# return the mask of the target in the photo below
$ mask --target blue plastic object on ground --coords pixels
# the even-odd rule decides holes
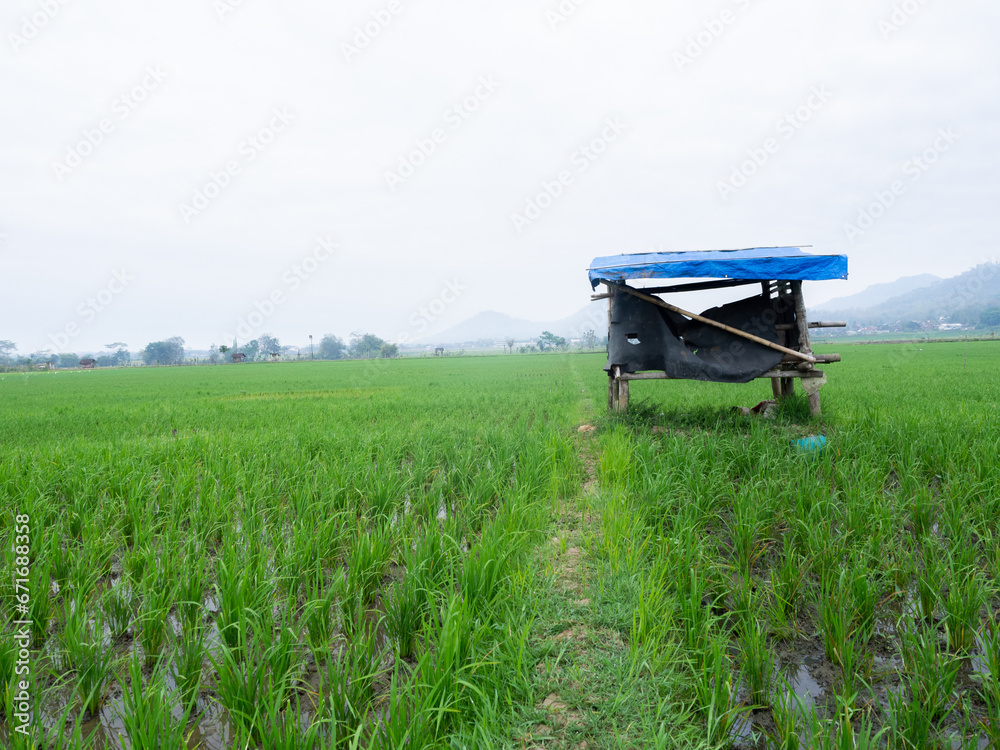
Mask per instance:
[[[825,447],[826,441],[826,436],[818,435],[820,436],[812,436],[792,441],[792,444],[797,448],[799,452],[820,452]]]

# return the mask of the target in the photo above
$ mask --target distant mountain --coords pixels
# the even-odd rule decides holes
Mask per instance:
[[[429,344],[454,345],[485,340],[501,340],[509,337],[521,342],[537,338],[545,330],[557,335],[568,339],[579,338],[586,329],[593,329],[599,338],[607,335],[607,302],[592,302],[572,315],[560,320],[538,322],[517,318],[495,311],[482,312],[438,334],[421,338],[417,343]]]
[[[893,282],[874,284],[856,294],[830,300],[814,307],[816,311],[862,309],[876,306],[894,298],[922,288],[928,287],[937,282],[942,281],[940,277],[930,274],[922,274],[915,276],[903,277]]]
[[[849,328],[860,327],[905,325],[912,322],[936,325],[940,322],[970,326],[977,325],[985,310],[1000,308],[1000,263],[983,264],[955,277],[943,279],[864,308],[832,307],[835,300],[816,309],[813,319],[821,318],[846,320]],[[848,297],[838,302],[852,299]]]

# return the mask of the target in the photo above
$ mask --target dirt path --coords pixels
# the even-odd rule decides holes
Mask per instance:
[[[552,575],[552,597],[542,615],[540,626],[540,649],[548,655],[535,666],[544,697],[535,707],[535,721],[520,743],[525,748],[572,748],[576,750],[593,750],[613,744],[614,738],[610,727],[603,725],[598,708],[607,697],[601,693],[607,688],[598,677],[602,660],[628,650],[617,632],[598,626],[591,604],[592,588],[587,561],[588,542],[600,533],[601,521],[597,497],[597,444],[591,430],[578,434],[578,451],[586,472],[578,496],[562,502],[557,511],[554,527],[555,535],[538,550],[540,569]]]

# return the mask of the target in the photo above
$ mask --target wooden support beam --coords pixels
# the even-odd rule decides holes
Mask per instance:
[[[846,327],[846,322],[811,322],[807,324],[809,329],[841,327]],[[775,329],[781,331],[794,330],[798,327],[794,324],[776,324]]]
[[[810,351],[806,353],[785,347],[765,339],[738,329],[667,303],[660,299],[624,285],[620,285],[616,288],[646,301],[692,319],[720,329],[767,347],[813,364],[815,360]],[[808,336],[805,341],[808,345]]]
[[[726,280],[722,280],[699,282],[677,285],[658,287],[647,287],[642,289],[643,292],[651,294],[659,294],[678,293],[744,286],[758,284],[766,284],[769,282],[758,280],[730,279]]]
[[[771,370],[758,377],[763,378],[786,378],[790,379],[801,378],[818,378],[823,377],[824,373],[819,370],[814,370],[807,372],[802,372],[795,370]],[[648,380],[657,380],[678,379],[668,376],[665,372],[659,371],[652,372],[632,373],[621,373],[619,378],[625,381]]]

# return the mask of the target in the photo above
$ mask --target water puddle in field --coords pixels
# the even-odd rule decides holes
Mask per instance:
[[[814,679],[809,667],[810,657],[806,657],[799,665],[790,665],[785,668],[787,680],[789,685],[803,707],[807,709],[815,704],[816,700],[820,698],[825,693],[825,689]]]

